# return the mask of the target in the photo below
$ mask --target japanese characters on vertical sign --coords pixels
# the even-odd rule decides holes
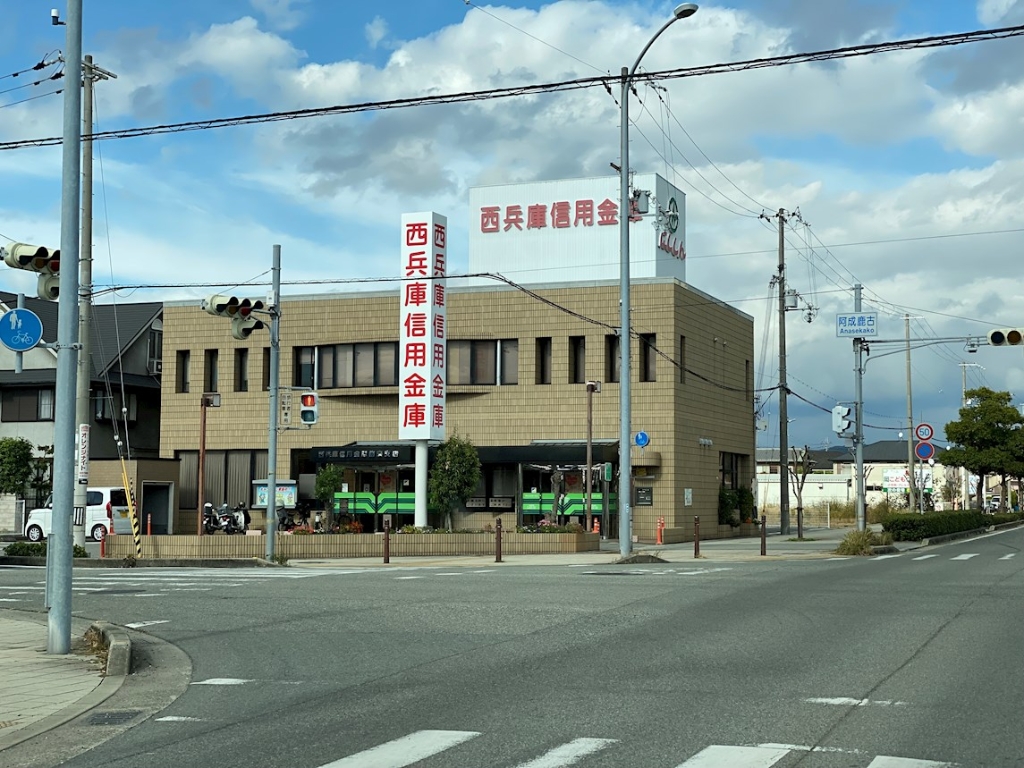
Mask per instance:
[[[445,437],[446,409],[446,260],[447,220],[445,216],[431,213],[403,214],[401,222],[401,278],[399,344],[399,439],[443,441]]]

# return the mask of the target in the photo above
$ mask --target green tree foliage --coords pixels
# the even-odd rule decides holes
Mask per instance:
[[[1011,403],[1012,397],[1009,392],[992,390],[985,387],[966,391],[965,396],[970,405],[960,408],[958,420],[946,424],[945,433],[952,445],[942,454],[942,464],[963,467],[982,478],[989,474],[1014,475],[1024,474],[1024,437],[1021,433],[1024,417]],[[978,492],[979,503],[983,500],[984,483],[979,483]]]
[[[0,438],[0,493],[22,495],[33,474],[33,446],[29,441],[23,438]]]
[[[481,466],[477,450],[470,441],[455,434],[442,443],[438,450],[428,478],[429,507],[437,513],[445,515],[445,526],[451,530],[451,511],[458,504],[464,504],[474,493],[481,479]]]
[[[338,464],[326,464],[318,469],[315,481],[314,495],[325,507],[328,517],[327,522],[328,530],[333,530],[337,522],[334,510],[334,494],[342,490],[344,471],[342,466]]]

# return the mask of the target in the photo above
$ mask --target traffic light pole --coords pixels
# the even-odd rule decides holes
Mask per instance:
[[[74,503],[76,375],[77,370],[80,195],[82,94],[78,79],[82,64],[82,0],[67,0],[67,10],[65,51],[67,67],[73,80],[64,90],[62,160],[61,235],[61,284],[58,297],[57,362],[55,393],[53,492],[50,545],[52,549],[52,600],[48,616],[47,653],[66,655],[71,649],[72,578],[72,516]]]
[[[276,497],[278,419],[278,409],[280,382],[279,371],[279,356],[280,293],[281,247],[278,243],[273,248],[272,279],[272,290],[268,309],[271,315],[270,330],[270,371],[269,394],[267,494],[266,521],[266,560],[274,561],[277,528]]]

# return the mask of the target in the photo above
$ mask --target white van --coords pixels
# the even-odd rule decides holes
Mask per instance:
[[[103,539],[108,533],[113,522],[115,533],[130,533],[131,529],[127,507],[127,497],[124,488],[117,487],[88,488],[85,527],[87,536],[97,541]],[[49,537],[51,529],[52,495],[43,507],[31,510],[26,519],[24,534],[30,541],[37,542]]]

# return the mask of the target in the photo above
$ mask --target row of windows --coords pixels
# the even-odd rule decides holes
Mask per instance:
[[[0,400],[0,419],[4,422],[21,422],[54,421],[54,389],[5,389]],[[118,393],[111,397],[94,392],[91,396],[94,419],[99,422],[111,420],[112,416],[119,420],[136,421],[138,409],[137,397],[134,393],[130,393],[126,404]]]
[[[293,348],[293,387],[323,388],[384,387],[397,385],[399,366],[398,342],[367,342]],[[515,385],[519,383],[519,341],[515,339],[500,340],[455,340],[447,343],[447,369],[449,385]],[[639,337],[639,361],[637,377],[641,382],[657,381],[659,351],[656,334],[644,334]],[[588,370],[586,336],[570,336],[568,340],[568,383],[586,383]],[[535,385],[552,384],[552,337],[537,337],[535,341]],[[604,381],[614,383],[620,380],[620,337],[610,333],[604,340]],[[219,350],[205,350],[203,361],[203,392],[219,392]],[[233,391],[249,391],[249,348],[234,349]],[[175,377],[177,392],[189,392],[191,356],[189,350],[178,350]],[[686,382],[686,336],[680,336],[677,351],[677,381]],[[270,390],[270,349],[265,347],[262,351],[262,390]],[[749,381],[749,360],[744,380]]]

